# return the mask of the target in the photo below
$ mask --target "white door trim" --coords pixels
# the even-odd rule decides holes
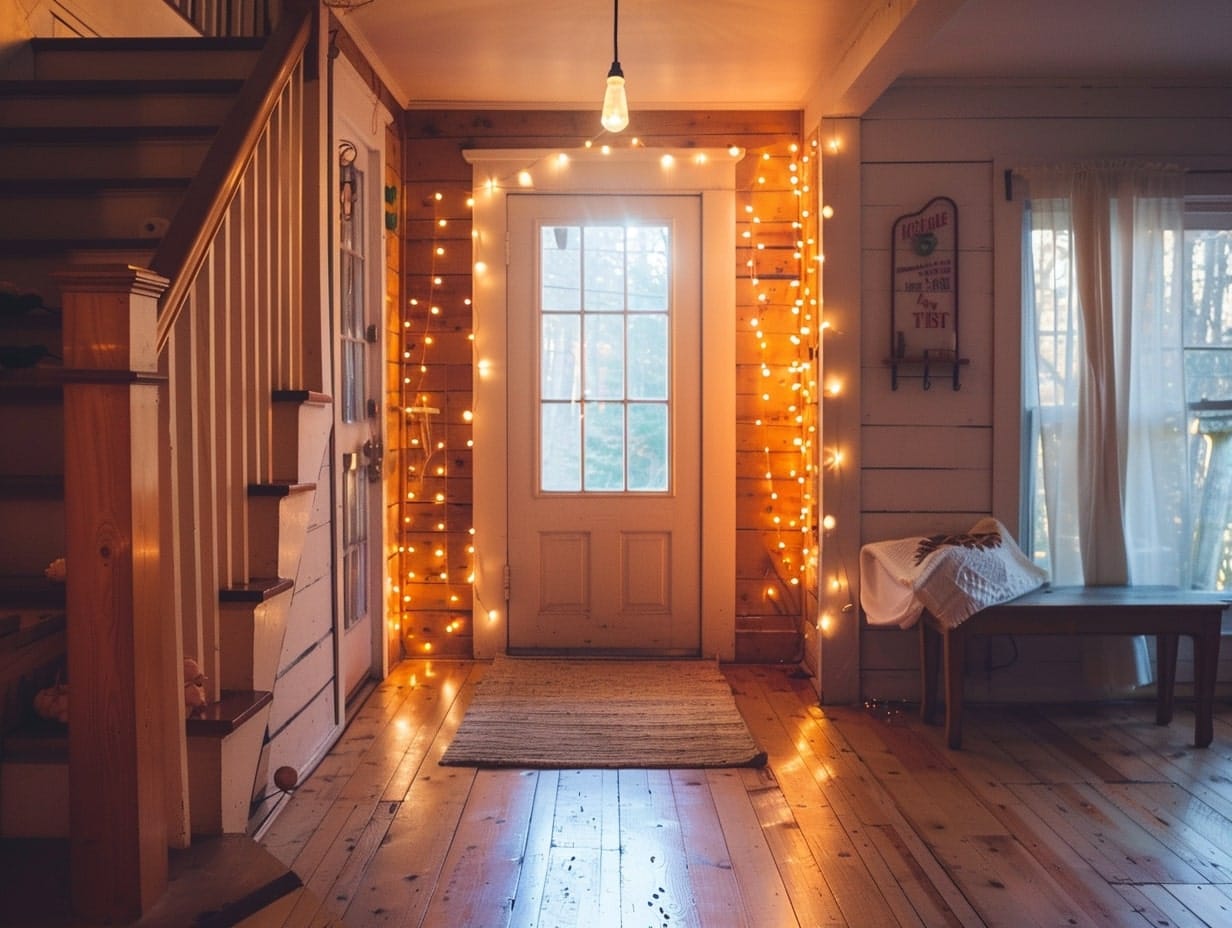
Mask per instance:
[[[334,124],[326,155],[333,165],[328,174],[333,186],[325,197],[327,210],[335,211],[331,244],[332,288],[330,308],[335,317],[340,311],[340,274],[338,222],[336,216],[339,205],[338,145],[345,138],[357,147],[356,162],[364,174],[365,294],[369,324],[375,324],[377,340],[369,346],[366,396],[377,401],[377,416],[368,425],[369,436],[385,444],[384,398],[386,312],[385,230],[382,219],[382,191],[385,183],[386,151],[386,125],[392,117],[373,97],[371,89],[351,65],[340,59],[334,67]],[[331,459],[329,471],[333,486],[332,519],[337,530],[333,557],[334,657],[334,682],[338,720],[344,723],[347,698],[342,562],[339,556],[342,530],[343,496],[342,453],[346,450],[339,443],[341,372],[339,343],[340,319],[333,318],[329,326],[335,425],[330,446]],[[389,670],[388,628],[385,618],[385,480],[369,484],[368,581],[370,672],[373,679],[383,679]],[[364,642],[355,641],[357,653]]]
[[[617,150],[581,149],[562,154],[557,150],[469,150],[462,153],[473,167],[474,349],[474,476],[473,493],[475,541],[473,644],[475,658],[489,658],[507,651],[506,572],[508,545],[506,461],[507,457],[507,238],[506,195],[509,190],[547,193],[692,194],[701,196],[702,300],[701,390],[702,397],[701,578],[701,655],[729,661],[735,657],[735,184],[735,166],[744,151],[690,149],[670,152],[633,148]]]

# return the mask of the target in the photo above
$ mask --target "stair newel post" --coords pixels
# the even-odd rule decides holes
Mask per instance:
[[[168,713],[182,712],[180,673],[164,610],[160,567],[159,406],[161,390],[156,345],[157,302],[168,281],[152,272],[129,266],[74,267],[58,275],[62,294],[64,352],[65,488],[69,686],[70,866],[73,906],[83,918],[112,922],[133,920],[149,909],[167,887],[167,770],[180,749],[168,742]]]

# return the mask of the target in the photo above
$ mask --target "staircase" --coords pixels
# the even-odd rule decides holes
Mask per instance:
[[[149,908],[166,884],[167,847],[186,847],[193,836],[246,832],[251,803],[267,789],[260,763],[285,622],[331,415],[311,358],[320,357],[312,287],[300,257],[315,245],[303,200],[305,166],[316,156],[305,145],[304,51],[312,20],[292,14],[270,40],[33,40],[33,75],[0,84],[0,198],[7,221],[0,229],[0,630],[0,838],[69,837],[75,909],[98,919],[132,918]],[[182,659],[190,655],[205,669],[207,704],[184,719]],[[65,679],[70,689],[68,724],[35,713],[34,693]],[[58,558],[66,558],[66,580],[44,575]]]

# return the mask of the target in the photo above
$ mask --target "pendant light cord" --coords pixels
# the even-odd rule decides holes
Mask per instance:
[[[618,63],[619,59],[618,50],[618,16],[619,0],[614,0],[613,31],[613,60]]]

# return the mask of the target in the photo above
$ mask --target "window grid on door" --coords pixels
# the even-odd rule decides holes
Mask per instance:
[[[349,628],[365,617],[369,612],[367,579],[368,569],[368,487],[366,469],[360,465],[357,454],[351,453],[344,456],[343,492],[343,530],[342,547],[343,569],[343,610],[344,628]]]
[[[671,463],[670,331],[671,229],[667,224],[564,223],[541,226],[539,241],[539,490],[545,493],[667,493],[670,489]]]
[[[363,174],[350,163],[341,166],[339,240],[339,292],[341,324],[341,404],[340,413],[343,423],[359,422],[363,416],[367,378],[366,363],[365,247],[363,197]]]

